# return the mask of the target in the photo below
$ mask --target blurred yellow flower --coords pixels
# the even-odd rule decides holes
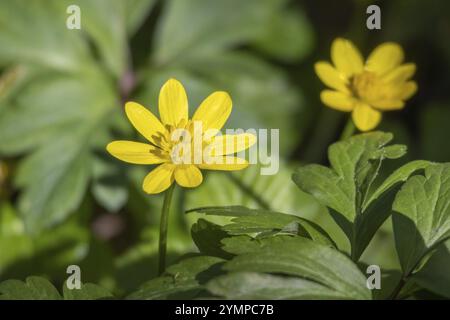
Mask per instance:
[[[327,62],[321,61],[315,64],[316,73],[323,83],[334,90],[322,90],[321,99],[324,104],[339,111],[352,112],[352,119],[358,129],[362,131],[368,131],[374,129],[379,123],[382,117],[381,111],[403,109],[406,100],[413,96],[417,89],[417,84],[409,79],[414,75],[416,68],[415,64],[411,63],[402,64],[404,57],[403,49],[398,44],[390,42],[382,44],[375,48],[364,63],[363,59],[361,54],[351,41],[337,37],[332,44],[331,51],[331,59],[334,66]]]
[[[143,190],[150,194],[160,193],[169,188],[174,180],[181,186],[190,188],[200,185],[203,179],[200,169],[219,170],[240,170],[249,166],[246,160],[230,155],[244,150],[256,143],[255,135],[245,133],[233,135],[216,135],[226,122],[232,110],[232,102],[228,93],[220,91],[212,93],[200,104],[190,121],[188,117],[188,99],[184,88],[180,82],[174,79],[170,79],[162,86],[159,96],[159,112],[161,121],[146,108],[135,102],[126,102],[125,109],[128,119],[140,134],[151,143],[144,143],[129,141],[115,141],[107,144],[107,151],[116,158],[129,163],[138,164],[160,164],[146,176],[143,182]],[[203,156],[204,150],[210,150],[208,154],[214,161],[204,161]],[[195,147],[195,143],[200,144],[200,148]],[[199,156],[199,152],[203,154]]]

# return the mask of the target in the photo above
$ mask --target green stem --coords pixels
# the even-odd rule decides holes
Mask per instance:
[[[393,300],[397,299],[398,296],[405,285],[407,281],[405,278],[402,278],[395,288],[388,299]]]
[[[174,189],[176,184],[174,182],[165,193],[163,205],[161,215],[160,225],[159,246],[159,275],[165,272],[166,261],[167,239],[167,235],[169,216],[169,211],[172,197]]]
[[[409,271],[402,275],[402,277],[397,285],[391,294],[390,297],[391,300],[395,300],[401,292],[401,291],[408,281],[413,273],[417,268],[421,262],[425,257],[428,253],[429,251],[424,252],[421,256]],[[436,246],[440,243],[436,244],[434,245]]]
[[[353,260],[356,264],[357,263],[359,259],[356,256],[355,245],[356,247],[356,235],[355,228],[353,228],[352,234],[351,247],[350,254],[352,262]]]
[[[354,134],[356,128],[351,117],[350,117],[347,122],[341,135],[339,140],[344,140],[350,137]]]

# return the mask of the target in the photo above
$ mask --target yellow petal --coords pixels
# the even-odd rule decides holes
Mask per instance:
[[[399,87],[398,92],[398,97],[403,100],[407,100],[411,98],[417,91],[418,88],[416,82],[412,81],[408,81]]]
[[[352,114],[352,118],[357,128],[361,131],[369,131],[373,129],[378,125],[381,120],[381,112],[378,111],[372,108],[368,105],[363,103],[359,103],[353,111]]]
[[[332,65],[327,62],[319,62],[315,64],[315,71],[317,75],[323,83],[329,87],[337,90],[343,92],[348,93],[349,91],[347,86],[348,82],[347,78],[344,74],[337,71]]]
[[[120,160],[130,163],[137,164],[157,164],[162,163],[168,161],[167,155],[161,153],[161,149],[149,144],[142,143],[130,141],[115,141],[108,144],[106,148],[109,153]]]
[[[386,74],[383,78],[384,81],[388,83],[399,83],[404,82],[410,79],[414,74],[416,70],[416,65],[412,63],[407,63],[409,64],[404,64],[395,68]]]
[[[126,102],[125,109],[126,113],[129,120],[139,133],[143,135],[147,140],[156,145],[160,145],[160,141],[162,136],[166,135],[166,130],[157,117],[153,115],[150,111],[141,105],[135,102]]]
[[[174,179],[173,174],[175,169],[175,165],[171,163],[165,163],[160,165],[149,173],[145,178],[143,182],[143,189],[146,193],[153,194],[159,193],[165,191],[172,184]]]
[[[211,163],[204,163],[197,166],[201,169],[210,170],[234,171],[237,170],[241,170],[247,168],[249,164],[245,159],[243,159],[236,157],[228,156],[224,156],[222,157],[217,157],[214,162],[213,160]]]
[[[352,97],[344,93],[336,91],[328,90],[323,90],[321,93],[320,97],[322,102],[326,105],[337,110],[347,112],[352,111],[354,107],[354,101]]]
[[[174,176],[176,181],[180,186],[190,188],[196,187],[201,184],[203,179],[201,171],[194,165],[190,164],[186,164],[184,165],[180,165],[176,167]]]
[[[219,91],[213,93],[206,98],[200,105],[196,111],[192,119],[194,121],[202,121],[203,129],[205,131],[209,129],[215,129],[220,130],[223,126],[227,120],[231,112],[232,108],[232,102],[230,97],[227,92]]]
[[[380,75],[383,75],[392,70],[403,62],[404,56],[403,50],[397,43],[387,42],[376,47],[368,57],[366,65],[366,69],[370,71],[375,72]]]
[[[213,156],[217,156],[229,154],[233,154],[247,149],[257,142],[257,140],[255,135],[248,133],[242,133],[244,134],[228,135],[222,135],[214,137],[212,142],[208,145],[208,149],[211,150],[210,155]]]
[[[379,101],[375,101],[371,102],[371,103],[373,107],[382,111],[395,110],[402,109],[404,106],[404,102],[400,100],[381,100]]]
[[[176,127],[180,122],[182,120],[188,121],[188,101],[187,97],[186,92],[182,84],[178,81],[174,79],[169,79],[162,87],[160,91],[159,98],[159,111],[162,123],[166,125],[171,125]]]
[[[363,59],[359,50],[355,47],[351,41],[342,38],[338,38],[333,41],[331,49],[331,58],[338,71],[346,75],[347,78],[350,78],[354,74],[362,72],[363,68]]]

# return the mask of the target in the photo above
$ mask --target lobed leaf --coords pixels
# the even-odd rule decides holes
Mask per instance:
[[[295,276],[311,280],[333,289],[339,295],[344,296],[349,299],[370,299],[371,295],[370,291],[366,287],[366,279],[355,264],[346,256],[336,250],[303,238],[292,238],[265,246],[257,251],[243,254],[237,256],[230,261],[225,263],[224,269],[233,272],[242,272],[240,271],[253,272],[276,273],[292,276]]]
[[[393,138],[391,133],[373,132],[354,136],[344,141],[340,141],[330,146],[329,153],[330,167],[313,164],[298,168],[292,177],[294,182],[299,186],[301,190],[310,194],[330,209],[330,213],[337,223],[345,233],[351,244],[351,257],[357,261],[378,229],[391,213],[391,204],[398,187],[413,173],[428,166],[430,162],[422,161],[414,161],[398,169],[375,190],[374,186],[384,159],[394,159],[403,156],[406,151],[405,145],[387,145]]]
[[[419,267],[422,260],[428,253],[438,245],[450,237],[450,163],[431,165],[425,168],[424,175],[417,175],[408,179],[396,196],[393,205],[393,222],[396,245],[397,250],[404,275],[408,275],[413,272]]]
[[[0,299],[7,300],[60,300],[62,299],[57,289],[47,280],[43,278],[39,277],[32,276],[27,278],[25,282],[17,280],[7,280],[1,283],[0,284]]]

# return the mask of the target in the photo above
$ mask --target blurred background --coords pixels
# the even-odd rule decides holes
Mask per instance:
[[[321,224],[334,237],[344,251],[349,244],[323,208],[291,183],[290,176],[296,165],[313,162],[327,164],[327,147],[340,136],[348,115],[324,107],[318,98],[323,85],[314,73],[313,64],[319,60],[329,60],[331,42],[336,37],[345,37],[353,41],[366,56],[375,46],[385,41],[395,41],[403,46],[407,62],[416,62],[419,91],[401,111],[386,113],[379,129],[395,133],[395,142],[408,145],[409,151],[407,157],[387,163],[383,170],[386,175],[404,162],[414,159],[445,161],[450,159],[448,140],[450,133],[450,2],[443,0],[338,1],[326,0],[128,0],[0,0],[0,281],[32,275],[44,275],[60,286],[67,277],[67,265],[78,264],[82,271],[82,281],[98,283],[121,295],[156,275],[158,225],[162,196],[144,194],[141,188],[142,179],[152,167],[122,164],[105,152],[106,143],[116,139],[141,140],[127,121],[123,111],[124,100],[139,101],[157,114],[158,91],[169,76],[179,79],[187,88],[191,114],[204,97],[216,90],[226,90],[232,95],[234,109],[227,126],[231,128],[280,128],[281,166],[276,176],[260,176],[257,165],[234,175],[210,172],[199,189],[186,191],[178,188],[171,214],[169,234],[169,255],[172,262],[184,254],[196,251],[190,236],[190,226],[200,216],[183,212],[197,206],[238,204],[254,207],[260,206],[253,195],[259,194],[269,208],[310,218]],[[363,261],[391,269],[398,265],[388,220],[363,257]],[[366,9],[372,3],[381,7],[382,30],[368,30]],[[77,4],[81,10],[81,30],[66,29],[67,6]]]

